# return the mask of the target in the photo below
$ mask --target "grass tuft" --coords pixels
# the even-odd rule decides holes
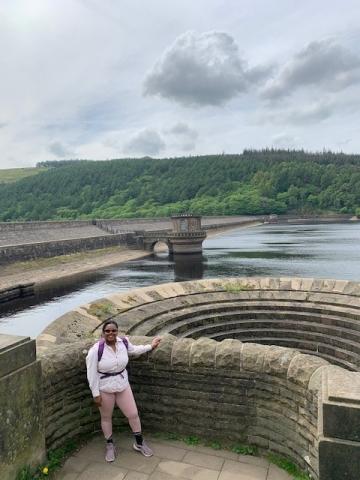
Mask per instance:
[[[253,286],[246,284],[236,283],[232,283],[230,282],[224,285],[224,290],[228,292],[229,293],[240,293],[238,292],[253,290],[254,288]]]
[[[294,463],[287,459],[279,456],[273,453],[268,453],[267,458],[269,461],[293,476],[294,480],[311,480],[311,477],[307,474],[301,471]]]

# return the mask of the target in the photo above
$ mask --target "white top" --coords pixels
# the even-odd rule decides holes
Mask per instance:
[[[101,391],[108,393],[113,393],[123,391],[129,384],[127,371],[125,370],[128,363],[129,355],[139,355],[148,352],[152,349],[151,345],[143,345],[135,346],[126,338],[128,342],[128,351],[121,338],[117,337],[116,346],[116,352],[109,346],[105,343],[101,360],[98,363],[98,354],[99,342],[95,343],[90,349],[86,357],[87,375],[89,384],[93,397],[99,396]],[[120,372],[124,370],[121,375],[112,376],[102,379],[99,372],[106,373]]]

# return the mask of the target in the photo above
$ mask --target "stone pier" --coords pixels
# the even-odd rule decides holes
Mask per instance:
[[[0,464],[1,480],[14,480],[19,469],[25,465],[37,465],[45,458],[45,441],[42,387],[41,364],[36,358],[35,340],[25,337],[6,335],[0,335]]]

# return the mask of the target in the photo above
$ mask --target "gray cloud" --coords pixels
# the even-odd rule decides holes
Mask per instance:
[[[287,114],[287,120],[293,123],[303,124],[323,121],[330,117],[333,113],[335,107],[333,103],[328,101],[322,101],[297,109],[295,109]]]
[[[273,109],[258,118],[260,123],[268,123],[280,125],[281,124],[305,125],[314,123],[318,123],[327,119],[332,116],[335,111],[340,108],[338,104],[328,99],[324,99],[302,106],[292,107],[277,111]]]
[[[127,153],[135,154],[152,155],[156,155],[160,153],[166,146],[162,138],[159,133],[155,130],[146,128],[134,134],[124,146],[123,150]]]
[[[296,143],[296,139],[292,136],[288,134],[284,133],[280,133],[278,134],[273,136],[272,139],[272,144],[279,147],[286,147],[290,148],[294,147]]]
[[[156,95],[176,101],[186,106],[221,105],[237,95],[246,91],[251,82],[258,82],[264,79],[269,73],[269,67],[257,67],[253,69],[248,69],[245,61],[240,57],[238,47],[234,39],[226,33],[213,31],[200,34],[193,32],[187,32],[178,37],[175,41],[163,54],[146,77],[144,83],[144,95]]]
[[[51,143],[48,148],[49,151],[57,157],[62,158],[66,157],[71,156],[71,153],[69,149],[64,145],[60,142],[56,142],[58,141]]]
[[[347,49],[340,45],[335,44],[331,41],[320,41],[310,43],[307,47],[294,56],[280,71],[277,77],[266,85],[263,91],[263,97],[273,100],[289,95],[296,90],[302,87],[309,86],[317,86],[328,91],[337,91],[360,81],[360,58]]]
[[[165,133],[171,138],[177,142],[177,146],[184,151],[189,151],[194,149],[196,145],[196,141],[198,137],[198,132],[185,123],[179,122],[169,129],[165,130]]]

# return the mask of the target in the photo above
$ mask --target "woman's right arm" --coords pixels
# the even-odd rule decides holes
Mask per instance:
[[[89,351],[86,359],[87,373],[87,377],[89,385],[96,404],[98,404],[97,399],[100,398],[99,384],[98,363],[98,347],[96,343]]]

